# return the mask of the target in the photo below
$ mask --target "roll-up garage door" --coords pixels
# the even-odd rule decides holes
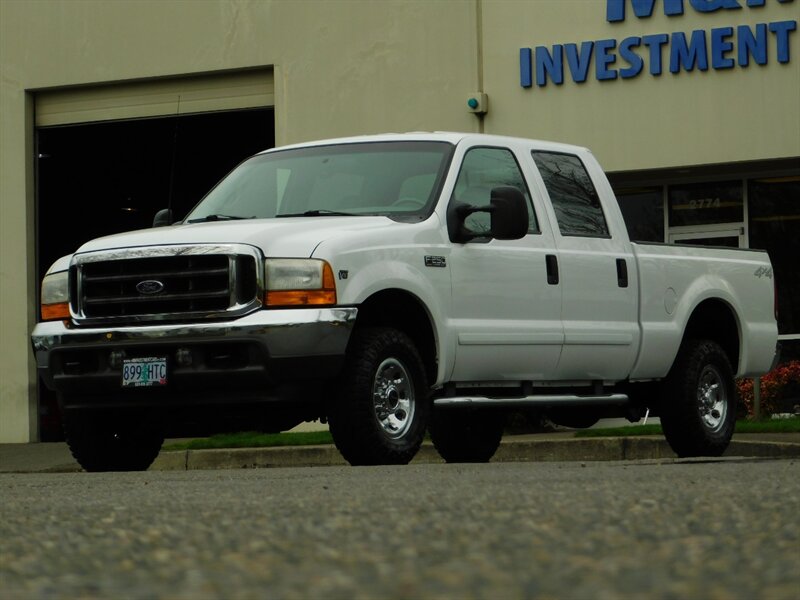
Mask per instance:
[[[272,69],[258,69],[220,74],[151,80],[77,87],[59,90],[43,91],[36,94],[36,127],[44,127],[80,123],[191,114],[206,112],[274,106],[274,82]]]

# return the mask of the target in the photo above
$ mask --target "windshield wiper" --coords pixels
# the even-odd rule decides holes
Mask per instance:
[[[310,210],[300,213],[289,213],[276,215],[276,218],[289,217],[304,217],[327,216],[360,216],[358,214],[325,209],[313,209],[315,210]]]
[[[201,218],[193,219],[187,221],[188,223],[209,222],[217,221],[238,220],[250,219],[255,217],[245,217],[233,215],[219,214],[211,214]]]

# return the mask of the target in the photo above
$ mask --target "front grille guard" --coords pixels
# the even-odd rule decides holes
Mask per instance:
[[[70,310],[73,321],[78,325],[129,324],[213,320],[237,318],[261,307],[264,287],[264,261],[261,252],[255,247],[242,244],[203,244],[193,245],[150,246],[93,252],[75,255],[70,267]],[[95,316],[88,314],[84,286],[84,267],[92,263],[176,257],[183,256],[227,256],[228,281],[227,286],[227,306],[201,309],[105,316]],[[243,270],[250,257],[253,261],[255,282],[242,282]],[[154,295],[152,301],[145,299],[131,299],[129,304],[156,305],[169,297]],[[117,279],[132,281],[140,276],[125,274]],[[178,300],[188,301],[192,292],[184,292]],[[126,299],[110,297],[108,301],[120,303]],[[142,273],[141,278],[146,280],[147,274]],[[207,293],[200,291],[199,296]],[[219,291],[215,295],[219,300]],[[97,299],[91,298],[90,303]]]

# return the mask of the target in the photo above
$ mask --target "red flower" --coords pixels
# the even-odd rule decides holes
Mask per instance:
[[[776,412],[782,399],[800,396],[800,361],[796,360],[781,364],[761,378],[761,395],[760,406],[762,414],[767,415]],[[753,393],[754,381],[750,379],[739,379],[736,383],[738,394],[749,415],[753,416]]]

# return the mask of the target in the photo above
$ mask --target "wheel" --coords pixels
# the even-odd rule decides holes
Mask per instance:
[[[415,456],[422,442],[427,426],[430,409],[429,395],[423,363],[411,339],[400,331],[390,328],[368,328],[355,332],[349,348],[341,386],[329,416],[330,431],[337,447],[346,460],[353,465],[406,464]]]
[[[448,463],[465,462],[471,463],[488,462],[495,453],[501,441],[506,421],[506,413],[495,410],[477,410],[471,411],[452,409],[434,410],[431,422],[430,433],[434,446],[441,457]]]
[[[736,401],[733,372],[728,357],[718,343],[708,340],[687,340],[682,345],[675,362],[662,387],[660,417],[666,440],[679,457],[707,456],[720,456],[725,451],[732,437],[735,425]]]
[[[88,472],[115,471],[135,471],[146,470],[157,457],[164,439],[160,431],[135,416],[119,414],[66,413],[64,423],[65,437],[74,459]]]

